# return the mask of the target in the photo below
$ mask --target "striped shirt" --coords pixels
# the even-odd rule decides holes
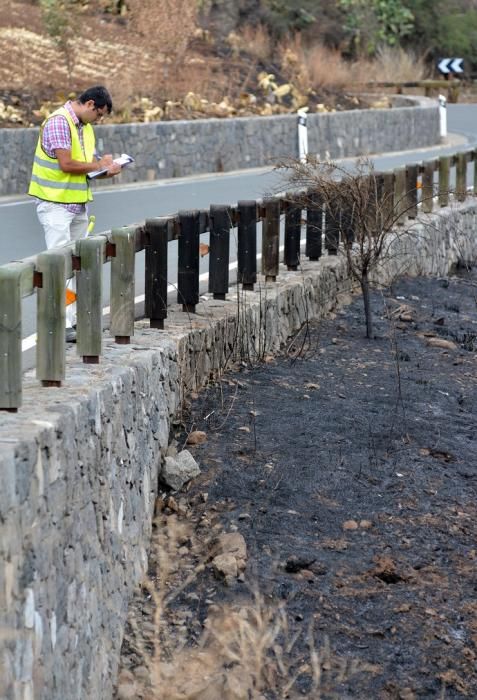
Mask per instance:
[[[57,115],[48,119],[43,129],[42,138],[42,146],[47,155],[51,158],[56,158],[56,149],[62,149],[71,151],[72,145],[70,128],[65,116]],[[64,106],[69,113],[78,130],[78,134],[81,146],[84,152],[83,129],[83,125],[76,115],[72,107],[71,101],[68,101]],[[67,204],[59,203],[68,211],[75,214],[80,214],[86,211],[86,205],[79,203]]]

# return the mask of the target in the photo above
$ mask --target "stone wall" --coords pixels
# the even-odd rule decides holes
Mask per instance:
[[[136,158],[135,164],[125,169],[114,181],[118,184],[256,167],[272,164],[281,158],[297,156],[297,118],[292,114],[270,117],[260,117],[163,122],[144,124],[107,125],[95,127],[99,152],[128,153]],[[309,151],[324,157],[336,158],[432,146],[439,142],[439,114],[436,100],[413,97],[414,106],[404,106],[378,110],[358,110],[308,115]],[[2,160],[0,166],[0,195],[23,194],[27,191],[31,172],[31,166],[39,129],[0,129],[0,149]],[[410,105],[410,98],[401,98],[396,104]],[[111,185],[111,180],[97,182],[95,186]]]
[[[108,700],[114,685],[129,596],[145,571],[159,469],[168,444],[170,426],[184,393],[206,382],[212,373],[224,370],[226,358],[256,356],[276,349],[309,318],[319,318],[349,297],[350,287],[343,257],[323,257],[319,263],[304,262],[301,272],[286,272],[282,266],[277,284],[261,282],[254,292],[231,292],[228,301],[202,300],[193,316],[172,307],[163,332],[149,329],[146,321],[136,323],[136,334],[130,346],[116,345],[107,339],[101,365],[84,365],[77,359],[73,347],[68,352],[66,386],[59,388],[40,388],[31,371],[25,376],[24,405],[18,414],[0,415],[0,642],[0,696],[1,700]],[[457,260],[477,258],[477,204],[460,204],[414,223],[411,240],[396,234],[391,265],[381,273],[381,280],[406,268],[414,274],[446,274]]]

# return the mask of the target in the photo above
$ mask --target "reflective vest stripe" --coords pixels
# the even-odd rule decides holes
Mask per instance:
[[[35,155],[34,160],[34,162],[44,167],[55,170],[61,170],[60,166],[58,162],[52,162]]]
[[[41,178],[34,174],[31,175],[31,181],[35,182],[42,186],[47,187],[59,189],[64,189],[84,191],[88,190],[88,184],[84,183],[63,182],[65,181],[58,182]]]

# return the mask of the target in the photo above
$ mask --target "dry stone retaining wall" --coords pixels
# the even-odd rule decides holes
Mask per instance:
[[[271,117],[254,117],[162,122],[143,124],[99,125],[95,128],[99,152],[128,153],[136,158],[135,165],[125,169],[115,180],[117,184],[257,167],[273,164],[281,158],[298,156],[297,119],[296,115],[280,115]],[[437,101],[426,98],[393,98],[397,106],[391,109],[357,110],[332,113],[312,114],[308,116],[309,151],[322,157],[336,158],[425,147],[439,143],[439,114]],[[31,173],[31,165],[38,135],[37,128],[0,129],[0,151],[3,157],[0,166],[0,195],[23,194],[27,191]],[[97,181],[95,187],[110,186],[112,181]]]
[[[233,292],[227,301],[201,301],[194,316],[172,309],[164,332],[149,329],[144,321],[137,323],[133,345],[121,346],[108,341],[100,366],[83,366],[71,349],[68,354],[66,382],[64,388],[40,388],[31,371],[26,377],[23,406],[19,413],[0,415],[0,635],[0,699],[7,700],[105,700],[110,699],[116,673],[129,596],[145,571],[159,470],[168,445],[169,429],[184,393],[204,383],[233,356],[252,357],[276,350],[309,318],[321,317],[349,297],[350,285],[342,257],[328,257],[317,263],[305,262],[299,273],[281,270],[277,284],[257,285],[256,292]],[[446,275],[452,265],[462,258],[473,260],[477,257],[477,204],[461,204],[426,218],[416,225],[412,244],[402,248],[413,273]],[[402,254],[383,275],[383,280],[402,268]],[[394,243],[396,254],[404,243],[398,236]]]

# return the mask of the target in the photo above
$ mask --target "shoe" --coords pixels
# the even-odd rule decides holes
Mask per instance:
[[[65,342],[68,343],[76,343],[76,332],[75,328],[69,327],[68,326],[65,330]]]

